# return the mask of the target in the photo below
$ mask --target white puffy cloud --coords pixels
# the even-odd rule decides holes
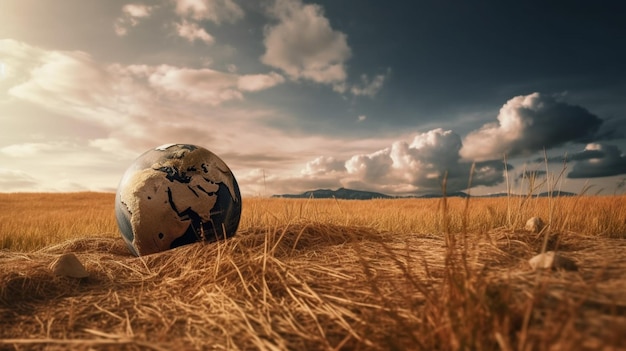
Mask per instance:
[[[332,86],[333,90],[341,94],[347,93],[357,96],[375,97],[382,88],[389,76],[390,70],[383,74],[376,75],[371,78],[365,74],[361,75],[359,83],[349,83],[346,65],[347,60],[352,56],[352,51],[347,42],[347,35],[340,31],[333,29],[321,6],[314,4],[305,4],[300,0],[276,0],[268,12],[271,17],[277,20],[277,24],[265,27],[264,39],[265,51],[260,60],[265,64],[281,70],[292,80],[306,80]]]
[[[165,28],[173,28],[176,35],[183,38],[192,43],[198,40],[208,45],[212,45],[216,39],[201,26],[202,21],[209,21],[219,25],[225,22],[233,23],[244,17],[244,12],[236,3],[231,0],[170,0],[174,5],[173,11],[179,16],[179,20],[170,25]],[[151,16],[159,9],[173,10],[170,6],[150,6],[138,3],[133,4],[127,4],[122,7],[122,14],[114,21],[114,30],[118,36],[123,36],[127,35],[130,29],[138,25],[143,21]]]
[[[173,0],[175,7],[175,12],[181,17],[182,22],[175,24],[177,34],[191,42],[196,40],[200,40],[208,45],[214,44],[215,38],[199,25],[203,21],[210,21],[218,25],[224,22],[234,23],[244,17],[244,12],[236,3],[231,0]]]
[[[462,146],[460,135],[448,130],[437,129],[415,135],[411,142],[395,141],[391,146],[371,153],[353,155],[344,161],[334,157],[324,156],[316,158],[306,164],[299,177],[280,180],[292,183],[299,179],[306,184],[314,185],[315,178],[325,185],[336,184],[349,188],[378,191],[389,194],[403,195],[432,192],[440,192],[444,176],[446,180],[446,190],[449,192],[467,189],[472,166],[470,162],[464,162],[458,153]],[[504,165],[499,160],[476,163],[471,186],[500,184],[504,179],[503,173]]]
[[[329,21],[324,15],[323,10],[319,5],[311,4],[304,4],[299,0],[277,0],[269,13],[278,20],[277,25],[266,27],[264,43],[266,51],[261,58],[262,62],[270,66],[280,69],[293,79],[305,79],[324,84],[340,84],[346,80],[346,72],[345,61],[351,56],[351,51],[347,43],[347,37],[344,33],[332,29]]]
[[[389,175],[391,168],[393,164],[393,160],[390,156],[390,149],[387,148],[370,154],[363,154],[354,156],[345,162],[345,166],[348,174],[359,180],[368,183],[381,183],[385,182],[385,178]]]
[[[569,178],[590,178],[612,176],[622,174],[626,174],[626,156],[617,146],[608,144],[596,143],[591,143],[586,145],[585,149],[580,153],[573,155],[576,162],[572,170],[567,176]]]
[[[177,34],[181,37],[186,39],[190,42],[195,42],[193,41],[199,40],[203,42],[208,45],[214,44],[215,39],[208,33],[196,23],[190,22],[183,20],[182,23],[176,23]]]
[[[470,133],[465,138],[461,154],[465,159],[481,161],[486,160],[501,159],[504,153],[512,157],[519,155],[528,155],[545,148],[556,147],[568,142],[582,142],[587,141],[594,136],[603,120],[579,106],[570,105],[556,100],[552,97],[534,93],[526,96],[518,96],[511,99],[501,108],[497,118],[497,122],[487,124],[478,130]]]
[[[122,36],[127,35],[129,28],[136,26],[140,23],[141,20],[146,18],[150,16],[153,9],[153,6],[148,6],[144,4],[127,4],[122,7],[122,15],[116,19],[114,25],[114,29],[117,35]]]
[[[234,1],[230,0],[174,0],[176,13],[182,17],[193,19],[197,21],[206,20],[219,24],[226,22],[233,23],[244,17],[244,12]]]
[[[346,170],[345,161],[343,161],[331,156],[320,156],[306,164],[304,169],[301,170],[301,174],[305,175],[312,176],[326,175],[330,173],[345,172]]]
[[[242,91],[247,91],[251,92],[263,90],[270,88],[279,84],[281,84],[285,81],[284,77],[277,73],[273,72],[267,74],[263,74],[243,75],[238,78],[237,87]]]
[[[235,75],[206,68],[202,69],[196,69],[182,68],[166,65],[162,65],[154,69],[149,69],[150,72],[148,78],[150,85],[174,99],[180,99],[213,105],[218,105],[226,101],[235,99],[239,100],[243,99],[243,94],[237,89],[238,77]]]
[[[391,161],[391,166],[383,178],[379,182],[381,186],[394,189],[387,184],[396,184],[397,190],[408,191],[436,191],[441,189],[441,183],[444,177],[447,177],[448,186],[456,190],[465,189],[467,182],[470,165],[459,163],[459,152],[461,145],[460,137],[454,132],[441,129],[435,129],[415,136],[411,143],[400,141],[395,142],[389,151],[388,156]],[[459,183],[459,179],[463,179],[465,183]]]

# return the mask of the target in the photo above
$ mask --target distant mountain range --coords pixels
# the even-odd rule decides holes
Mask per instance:
[[[342,188],[336,190],[326,189],[321,189],[306,191],[300,194],[291,194],[273,195],[274,198],[304,198],[325,199],[329,198],[353,200],[388,199],[413,198],[441,198],[443,194],[441,193],[435,193],[411,196],[393,196],[381,193],[375,192],[357,190]],[[551,192],[545,192],[538,194],[533,194],[533,196],[546,197],[550,195],[554,197],[562,196],[575,196],[578,194],[562,191],[555,191]],[[464,192],[459,191],[445,194],[448,197],[457,197],[466,198],[471,196]],[[509,195],[506,193],[498,193],[494,194],[475,196],[477,195],[470,195],[473,197],[505,197]],[[526,196],[525,194],[519,195],[512,194],[512,196]]]
[[[348,189],[344,188],[340,188],[336,190],[322,189],[307,191],[301,194],[292,194],[274,195],[271,197],[290,198],[312,198],[321,199],[325,198],[348,199],[368,200],[369,199],[390,199],[395,197],[381,193]]]

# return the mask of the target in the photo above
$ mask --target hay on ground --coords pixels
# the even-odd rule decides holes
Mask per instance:
[[[626,330],[626,291],[624,239],[592,239],[566,233],[553,240],[551,249],[560,249],[582,267],[576,272],[532,272],[526,261],[537,253],[542,241],[526,233],[498,231],[445,240],[443,236],[380,232],[369,228],[311,223],[303,223],[269,228],[251,228],[224,242],[190,245],[140,258],[130,255],[121,239],[89,237],[69,241],[31,253],[0,252],[0,348],[54,350],[58,349],[167,350],[173,349],[354,350],[422,349],[427,350],[492,349],[535,349],[610,348],[620,346],[622,330]],[[56,256],[74,252],[90,274],[88,278],[78,279],[55,276],[47,267]]]

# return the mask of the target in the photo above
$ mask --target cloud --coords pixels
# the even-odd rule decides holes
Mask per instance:
[[[176,23],[177,34],[181,37],[186,39],[190,42],[195,42],[193,41],[199,40],[203,42],[208,45],[214,44],[215,39],[196,23],[192,23],[185,20],[181,23]]]
[[[459,154],[462,144],[460,136],[452,131],[439,128],[416,135],[411,143],[403,142],[395,142],[392,148],[391,155],[394,162],[394,169],[399,178],[417,191],[439,191],[444,177],[446,178],[447,191],[451,192],[466,189],[468,184],[471,167],[471,163],[462,161]],[[476,163],[475,172],[472,178],[472,186],[485,185],[494,185],[503,182],[503,166],[502,162],[497,161]]]
[[[356,84],[351,87],[350,90],[351,93],[356,96],[363,96],[374,97],[382,88],[385,81],[388,76],[388,72],[387,74],[383,74],[377,75],[371,80],[365,74],[361,76],[361,84]]]
[[[299,0],[277,0],[269,12],[279,22],[275,25],[266,27],[264,43],[266,50],[261,59],[263,63],[281,70],[294,80],[304,79],[323,84],[339,84],[345,81],[347,76],[345,62],[351,55],[351,50],[347,43],[347,37],[344,33],[332,29],[329,21],[324,15],[322,7],[314,4],[304,4]]]
[[[515,181],[519,180],[530,179],[536,179],[540,177],[545,177],[547,173],[545,170],[522,170],[518,175]]]
[[[127,35],[129,28],[136,26],[144,19],[149,17],[154,7],[141,4],[127,4],[122,7],[122,15],[115,20],[114,27],[115,33],[119,36],[123,36]]]
[[[0,188],[5,189],[10,189],[13,191],[31,191],[35,188],[38,183],[37,179],[36,179],[27,173],[19,170],[0,168]]]
[[[292,80],[306,80],[321,84],[330,85],[334,91],[342,94],[347,93],[357,96],[374,97],[381,90],[391,71],[387,70],[386,74],[378,74],[371,78],[365,74],[361,75],[360,83],[352,84],[348,82],[346,63],[352,55],[352,51],[347,42],[347,34],[333,29],[321,6],[314,4],[305,4],[300,0],[276,0],[267,12],[271,17],[277,20],[277,24],[266,26],[264,34],[265,53],[261,57],[261,61],[265,64],[281,70]]]
[[[595,158],[601,158],[605,156],[605,153],[599,149],[595,148],[596,149],[586,149],[580,152],[558,156],[554,156],[546,158],[544,157],[539,157],[534,160],[534,162],[539,163],[547,162],[554,163],[565,163],[571,161],[576,161],[587,160]]]
[[[242,91],[246,91],[253,92],[267,89],[282,83],[285,81],[284,77],[277,73],[273,72],[267,74],[263,74],[243,75],[239,77],[237,84],[238,88]]]
[[[464,146],[460,151],[463,158],[470,160],[490,160],[502,158],[503,154],[512,157],[520,155],[528,155],[540,150],[559,146],[569,142],[588,142],[593,138],[603,121],[582,107],[557,101],[552,97],[535,93],[525,96],[518,96],[511,99],[500,109],[497,122],[487,124],[478,130],[468,134],[464,141]]]
[[[626,174],[626,156],[617,146],[608,144],[598,143],[588,143],[582,151],[566,155],[549,157],[546,162],[555,163],[565,163],[574,162],[573,170],[567,174],[567,178],[592,178]],[[533,162],[541,163],[547,160],[543,158],[536,158]]]
[[[8,167],[0,172],[0,184],[5,191],[76,191],[88,189],[95,190],[110,190],[118,181],[128,159],[119,157],[116,153],[103,152],[97,148],[87,145],[82,141],[50,141],[46,142],[30,142],[18,143],[5,146],[0,149],[0,162]]]
[[[340,173],[346,171],[345,161],[343,161],[331,156],[319,156],[305,165],[305,168],[301,170],[301,174],[309,176],[313,176],[326,175],[332,173]]]
[[[243,92],[255,92],[271,88],[284,82],[284,77],[274,72],[267,74],[238,75],[233,73],[228,73],[206,68],[200,69],[183,68],[166,65],[155,67],[145,67],[140,70],[147,74],[147,78],[151,86],[175,99],[182,99],[204,104],[217,105],[230,100],[243,100]]]
[[[234,1],[230,0],[174,0],[175,6],[175,12],[181,17],[194,19],[195,21],[208,20],[217,24],[220,24],[224,22],[234,23],[244,17],[244,12]]]
[[[112,120],[112,116],[121,113],[127,114],[129,109],[135,109],[155,102],[146,100],[160,100],[165,97],[172,101],[187,101],[215,106],[231,100],[243,100],[243,92],[254,92],[270,88],[284,81],[283,77],[276,73],[238,76],[240,75],[205,68],[196,69],[166,65],[155,66],[143,65],[102,65],[95,62],[91,56],[83,52],[47,51],[28,46],[13,46],[17,50],[7,51],[7,56],[21,57],[23,52],[30,55],[30,63],[20,63],[14,68],[22,72],[22,79],[9,88],[9,95],[42,105],[49,109],[65,112],[71,109],[76,116],[87,116],[92,120],[99,120],[105,123]]]
[[[37,105],[58,115],[83,121],[82,127],[90,128],[90,145],[109,151],[118,150],[119,155],[126,154],[128,149],[137,151],[172,140],[214,145],[224,149],[240,136],[264,145],[272,143],[281,133],[262,126],[255,122],[261,116],[276,116],[276,110],[261,107],[221,106],[230,101],[242,101],[244,96],[280,84],[284,79],[278,73],[242,75],[209,69],[197,69],[164,65],[155,66],[145,65],[102,64],[97,62],[88,54],[80,51],[49,51],[11,40],[0,43],[0,52],[11,76],[1,82],[11,98]],[[246,151],[240,144],[236,150]]]
[[[264,169],[256,168],[237,175],[237,179],[240,184],[247,184],[246,190],[248,195],[261,196],[269,196],[274,194],[301,193],[306,189],[329,188],[336,188],[341,186],[337,178],[330,176],[312,176],[302,175],[299,177],[285,177],[272,172],[268,172]]]
[[[10,145],[0,148],[0,153],[12,157],[26,157],[36,155],[43,152],[53,149],[53,145],[46,143],[24,143],[20,144],[14,144]]]
[[[26,78],[25,70],[38,62],[41,51],[22,42],[11,39],[0,39],[0,53],[2,58],[2,62],[4,66],[4,77],[0,82],[1,86],[6,87],[16,84],[18,80],[22,80]]]
[[[585,149],[581,152],[577,154],[573,158],[576,162],[572,170],[567,176],[569,178],[590,178],[612,176],[622,174],[626,174],[626,156],[617,146],[598,143],[591,143],[586,145]]]
[[[179,99],[208,104],[214,106],[230,100],[239,100],[243,99],[242,93],[237,89],[238,79],[237,75],[222,72],[206,68],[202,69],[197,69],[183,68],[166,65],[162,65],[155,68],[151,67],[146,68],[149,73],[148,80],[151,86],[173,99]]]
[[[345,162],[346,172],[359,182],[376,183],[381,183],[389,174],[394,161],[390,156],[391,148],[387,148],[370,154],[363,154],[354,156]]]
[[[360,122],[362,122],[366,120],[367,118],[367,116],[365,115],[360,115],[357,117],[357,121]]]
[[[17,59],[24,54],[30,54],[29,60],[15,64],[11,69],[19,72],[20,81],[14,81],[8,91],[9,95],[14,97],[41,105],[51,110],[60,111],[58,110],[88,113],[86,111],[96,112],[100,115],[108,113],[115,104],[110,97],[115,95],[116,87],[108,71],[96,64],[88,54],[80,51],[66,52],[41,50],[37,48],[22,44],[23,45],[12,45],[14,50],[6,53],[10,60]],[[93,111],[93,106],[99,106],[98,111]]]
[[[109,189],[119,181],[119,176],[135,157],[152,147],[170,142],[186,142],[205,146],[222,157],[236,174],[244,176],[241,190],[246,194],[255,194],[260,185],[247,183],[245,175],[250,174],[249,179],[254,179],[251,169],[267,169],[267,179],[281,179],[272,185],[273,191],[280,192],[287,186],[295,188],[299,184],[338,184],[328,172],[326,178],[299,174],[303,158],[311,154],[332,155],[343,163],[346,155],[365,147],[376,148],[388,142],[383,138],[364,140],[339,140],[317,135],[287,133],[267,125],[269,119],[282,117],[282,111],[244,99],[249,95],[282,83],[286,79],[276,72],[243,75],[211,69],[201,69],[163,65],[132,65],[100,63],[89,54],[78,51],[50,51],[15,41],[1,41],[0,54],[6,64],[9,77],[1,82],[13,103],[35,107],[42,120],[50,115],[38,109],[51,112],[55,117],[64,120],[59,129],[48,131],[57,140],[71,141],[72,145],[56,148],[54,143],[23,142],[12,145],[1,145],[0,162],[9,162],[13,167],[37,176],[44,165],[47,173],[56,175],[54,179],[36,178],[40,191],[69,190],[72,182],[60,182],[68,179],[88,189]],[[65,127],[78,120],[76,130]],[[295,171],[300,178],[288,178]],[[5,191],[13,191],[14,187],[4,187]]]
[[[350,188],[372,190],[390,194],[403,195],[441,191],[442,182],[445,176],[447,180],[446,188],[448,192],[463,190],[467,188],[472,164],[461,160],[459,153],[462,145],[460,136],[450,130],[436,129],[415,136],[411,142],[397,141],[390,146],[368,154],[356,154],[344,160],[328,156],[321,156],[307,163],[301,171],[300,176],[281,180],[292,184],[300,180],[305,184],[321,186],[334,184]],[[495,185],[504,181],[503,169],[505,165],[500,161],[476,162],[471,186]],[[318,184],[314,183],[315,179],[320,180]]]

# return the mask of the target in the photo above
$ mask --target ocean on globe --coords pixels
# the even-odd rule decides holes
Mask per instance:
[[[139,156],[124,173],[117,190],[115,202],[115,213],[119,229],[130,251],[136,256],[152,254],[199,241],[206,241],[210,242],[231,237],[235,234],[239,224],[242,206],[239,187],[231,170],[220,158],[205,148],[188,144],[167,144],[152,149]]]

